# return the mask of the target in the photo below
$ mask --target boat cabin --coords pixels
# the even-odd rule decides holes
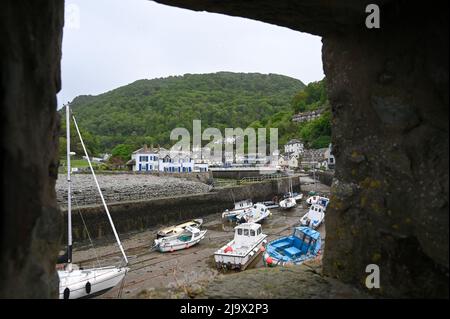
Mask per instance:
[[[252,207],[253,204],[251,200],[247,199],[247,200],[240,201],[235,203],[234,211],[235,210],[239,210]]]
[[[241,247],[248,246],[257,241],[258,241],[261,236],[262,232],[262,229],[260,224],[252,223],[244,223],[234,228],[235,232],[234,241],[236,248]]]
[[[325,207],[319,204],[312,204],[310,208],[308,214],[309,215],[320,215],[320,213],[325,213]]]

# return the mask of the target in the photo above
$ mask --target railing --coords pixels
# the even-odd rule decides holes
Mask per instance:
[[[240,180],[240,183],[244,184],[247,183],[252,183],[259,182],[267,180],[275,180],[280,179],[286,177],[286,175],[284,174],[267,174],[256,177],[245,177]]]
[[[224,179],[218,180],[214,180],[213,185],[215,187],[227,187],[240,185],[245,184],[256,183],[268,180],[276,180],[284,178],[288,176],[289,175],[283,174],[265,174],[255,177],[245,177],[239,180],[228,180]]]

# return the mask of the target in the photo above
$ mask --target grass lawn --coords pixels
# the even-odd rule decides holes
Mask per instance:
[[[89,167],[87,160],[81,159],[72,159],[71,162],[71,167],[76,167],[80,168]],[[60,160],[60,166],[66,166],[66,160]],[[93,167],[97,166],[96,165],[96,163],[92,163]]]

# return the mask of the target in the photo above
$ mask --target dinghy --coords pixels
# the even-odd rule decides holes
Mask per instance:
[[[321,248],[321,238],[320,233],[310,228],[301,226],[295,228],[293,234],[290,236],[279,238],[268,243],[264,254],[263,261],[266,266],[273,267],[278,265],[282,266],[295,265],[299,265],[306,261],[315,259],[315,258],[319,257]]]
[[[116,240],[123,257],[124,265],[120,266],[115,266],[91,268],[83,269],[72,263],[72,234],[71,211],[71,160],[70,156],[74,154],[70,152],[70,104],[66,105],[67,161],[68,201],[68,209],[67,213],[68,219],[68,243],[66,255],[59,257],[58,263],[64,263],[63,270],[58,270],[59,284],[59,298],[64,299],[87,298],[99,295],[111,289],[121,282],[129,270],[128,266],[128,260],[119,238],[93,169],[75,118],[72,116],[79,138],[100,196],[111,226]]]
[[[218,250],[214,254],[214,258],[218,269],[224,268],[225,269],[234,269],[245,270],[251,262],[257,258],[264,249],[263,247],[267,242],[266,235],[262,233],[262,229],[260,224],[250,223],[245,223],[235,227],[234,239]]]
[[[307,226],[313,229],[316,229],[323,223],[325,215],[325,209],[322,205],[316,204],[312,204],[307,213],[300,219],[300,222],[302,226]]]
[[[154,243],[154,247],[161,252],[172,252],[178,250],[186,249],[191,247],[197,244],[206,236],[207,230],[201,230],[195,227],[187,226],[181,233],[172,236],[155,239]]]
[[[248,210],[243,212],[237,216],[237,223],[241,224],[244,223],[258,223],[262,221],[271,215],[271,212],[264,204],[258,203]]]
[[[201,219],[195,219],[190,221],[182,223],[178,225],[167,227],[163,229],[160,229],[157,233],[157,239],[164,237],[167,237],[182,233],[187,226],[200,229],[201,225],[203,224],[203,220]]]
[[[234,204],[234,208],[230,210],[226,210],[222,213],[222,217],[223,219],[227,219],[230,221],[236,221],[238,215],[252,208],[253,205],[252,200],[248,199],[245,200],[237,202]]]

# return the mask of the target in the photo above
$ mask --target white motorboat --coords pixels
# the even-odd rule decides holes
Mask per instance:
[[[271,214],[270,210],[265,205],[261,203],[256,203],[252,208],[248,210],[243,212],[237,216],[237,222],[241,224],[244,223],[256,223],[260,222],[270,216]]]
[[[161,252],[172,252],[178,250],[186,249],[191,247],[197,244],[206,236],[207,230],[201,230],[195,227],[187,226],[182,233],[175,235],[167,237],[163,237],[158,239],[155,239],[154,243],[154,247]]]
[[[325,209],[322,205],[316,204],[312,204],[307,213],[300,219],[300,222],[302,226],[307,226],[313,229],[316,229],[323,223],[325,215]]]
[[[74,117],[72,117],[85,154],[92,174],[115,237],[124,260],[124,265],[120,266],[100,267],[83,269],[72,263],[72,233],[71,210],[71,165],[70,156],[74,154],[70,152],[70,106],[69,103],[66,107],[67,157],[68,204],[68,245],[66,254],[60,257],[58,263],[64,263],[63,270],[58,270],[59,284],[59,298],[64,299],[87,298],[99,295],[111,289],[121,282],[129,270],[128,266],[128,260],[121,243],[102,193],[95,174],[76,121]]]
[[[218,250],[214,253],[214,257],[217,268],[234,269],[245,270],[254,259],[264,251],[263,247],[267,242],[266,235],[262,233],[262,229],[260,224],[252,223],[239,224],[235,229],[234,239]]]
[[[280,201],[281,202],[279,204],[280,208],[285,210],[287,209],[291,209],[297,206],[297,203],[295,199],[296,198],[290,197]]]
[[[317,195],[313,195],[315,196],[310,196],[306,201],[307,205],[309,205],[318,204],[322,206],[326,209],[329,203],[329,199],[326,197],[321,196]]]
[[[222,217],[223,219],[227,219],[231,221],[236,221],[238,215],[246,211],[247,211],[253,207],[253,203],[251,199],[248,199],[237,202],[235,202],[234,207],[234,208],[230,210],[226,210],[222,213]]]
[[[193,219],[193,220],[176,225],[164,228],[159,230],[157,234],[157,238],[167,237],[175,235],[182,233],[187,226],[188,226],[192,227],[201,229],[200,228],[203,223],[203,219]]]

